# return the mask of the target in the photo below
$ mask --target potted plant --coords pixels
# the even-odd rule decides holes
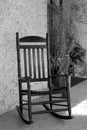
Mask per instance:
[[[83,70],[78,74],[83,75],[86,73],[86,64],[84,58],[85,60],[86,51],[82,46],[77,43],[76,44],[76,45],[72,50],[70,53],[70,58],[71,56],[72,61],[76,66],[81,65],[79,66],[83,66]]]

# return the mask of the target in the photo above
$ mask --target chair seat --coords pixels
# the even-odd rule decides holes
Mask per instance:
[[[55,88],[49,91],[50,90],[46,90],[42,91],[44,90],[41,91],[31,90],[31,95],[43,95],[54,94],[61,93],[61,91],[65,91],[67,89],[64,87],[60,87],[62,88]],[[24,95],[28,94],[28,90],[22,90],[22,94]]]

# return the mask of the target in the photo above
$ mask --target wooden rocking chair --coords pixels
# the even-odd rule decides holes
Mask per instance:
[[[57,75],[51,76],[49,73],[49,53],[48,42],[48,38],[46,35],[46,39],[38,36],[28,36],[20,38],[19,39],[19,34],[17,31],[16,36],[17,54],[18,71],[18,75],[19,93],[19,106],[17,106],[17,110],[21,118],[25,123],[30,124],[33,122],[32,119],[32,115],[35,114],[51,113],[53,115],[59,118],[68,119],[72,118],[71,117],[71,107],[70,94],[69,75]],[[62,77],[62,76],[64,77],[66,82],[63,83],[65,83],[64,86],[60,87],[59,86],[54,89],[53,89],[52,85],[52,81],[51,83],[53,77]],[[33,82],[39,82],[42,84],[43,80],[47,82],[47,89],[45,90],[42,89],[38,91],[38,87],[37,90],[32,90],[33,86],[34,85],[30,83]],[[47,98],[43,101],[38,101],[38,100],[34,102],[35,101],[30,99],[33,97],[36,97],[34,96],[48,96],[48,101]],[[40,105],[44,106],[45,110],[34,111],[33,112],[32,107],[36,105]],[[65,112],[63,111],[68,111],[68,115],[63,115],[58,113]],[[63,98],[62,93],[66,93],[66,96],[64,97]],[[41,98],[44,99],[43,97]]]

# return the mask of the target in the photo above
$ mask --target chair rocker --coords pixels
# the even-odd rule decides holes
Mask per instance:
[[[19,106],[17,106],[17,110],[21,118],[25,123],[30,124],[33,122],[32,119],[32,115],[37,114],[50,113],[55,116],[59,118],[66,119],[71,119],[71,107],[70,94],[69,75],[57,75],[51,76],[49,73],[49,53],[48,40],[48,36],[46,36],[46,39],[38,36],[28,36],[20,38],[19,39],[19,34],[17,31],[16,36],[17,55],[18,72],[18,76],[19,94]],[[53,77],[57,77],[58,80],[58,77],[64,77],[66,82],[64,86],[60,87],[58,86],[55,90],[52,86],[52,79]],[[47,88],[43,90],[43,88],[40,90],[33,90],[33,83],[38,82],[39,82],[42,84],[43,81],[47,82]],[[44,110],[34,111],[32,110],[33,106],[38,106],[41,105],[45,108]],[[38,96],[45,100],[39,101],[38,102],[39,97],[35,103],[34,100],[30,98],[37,97],[38,97]],[[58,113],[64,112],[68,111],[68,114],[64,115]],[[64,97],[63,98],[62,93],[66,93],[66,96]],[[48,100],[43,98],[47,96],[48,96]]]

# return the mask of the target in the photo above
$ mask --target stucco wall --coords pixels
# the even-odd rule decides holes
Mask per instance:
[[[18,102],[18,91],[17,72],[17,68],[16,49],[16,42],[15,33],[18,31],[20,34],[20,36],[31,35],[39,35],[45,37],[45,35],[47,31],[47,0],[0,0],[0,114],[15,107],[15,106]]]
[[[82,0],[84,1],[78,0],[78,2],[76,2],[79,8],[78,12],[77,13],[77,23],[76,23],[78,34],[79,41],[82,46],[87,49],[87,0]],[[87,61],[87,57],[86,55],[86,59]]]
[[[20,36],[31,35],[39,35],[45,37],[45,35],[47,31],[47,0],[0,0],[0,114],[15,107],[15,106],[18,102],[18,91],[17,72],[17,68],[16,49],[16,42],[15,33],[18,31],[20,34]],[[87,49],[87,0],[76,0],[78,1],[72,0],[78,3],[81,8],[78,11],[77,15],[81,16],[81,20],[83,20],[83,22],[81,22],[77,21],[76,24],[78,31],[78,37],[81,45]],[[69,4],[70,0],[64,0],[64,5],[67,7]],[[87,59],[87,54],[86,56],[86,61]],[[59,0],[54,0],[57,1]]]
[[[82,0],[84,1],[80,0],[76,0],[78,1],[73,0],[72,3],[73,1],[73,5],[75,10],[75,14],[76,18],[75,19],[75,23],[77,30],[76,32],[78,41],[79,41],[79,43],[85,50],[86,48],[85,63],[85,65],[84,63],[81,67],[81,65],[77,65],[76,67],[76,71],[77,73],[83,75],[81,76],[86,76],[87,78],[87,0]]]
[[[70,19],[70,17],[73,19],[73,25],[75,25],[71,27],[73,27],[72,30],[74,32],[74,36],[76,40],[77,38],[77,43],[81,45],[86,51],[85,59],[83,60],[86,62],[81,64],[75,65],[75,71],[76,75],[82,76],[86,76],[87,78],[87,0],[70,0],[72,1],[68,0],[63,0],[64,12],[63,12],[65,17],[68,19]],[[71,8],[71,13],[69,9]],[[68,15],[69,17],[67,17]]]

